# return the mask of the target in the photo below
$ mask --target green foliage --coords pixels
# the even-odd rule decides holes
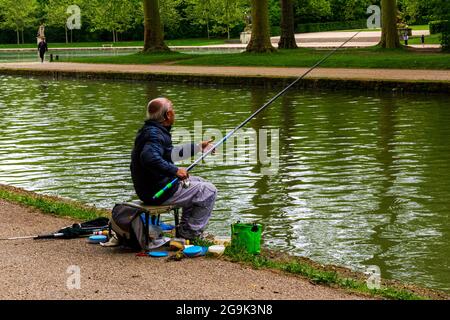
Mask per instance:
[[[211,25],[213,22],[212,11],[214,10],[211,6],[211,0],[185,0],[186,7],[185,12],[187,19],[191,20],[194,25],[205,26],[207,31],[208,38],[210,37],[211,29]]]
[[[332,17],[333,21],[351,21],[355,20],[362,19],[366,20],[367,18],[366,10],[369,5],[376,4],[373,0],[330,0],[331,9],[332,13]]]
[[[300,21],[311,22],[317,22],[325,20],[331,16],[331,3],[327,0],[297,0],[296,7],[296,13],[298,16]]]
[[[238,25],[244,23],[245,16],[249,13],[249,0],[211,0],[211,4],[214,9],[212,13],[212,17],[214,24],[211,29],[213,33],[218,34],[227,34],[229,40],[231,36],[231,30]]]
[[[66,10],[69,4],[78,4],[82,10],[82,31],[76,34],[79,41],[93,41],[110,40],[109,32],[122,35],[122,40],[141,40],[143,33],[143,9],[141,0],[0,0],[0,29],[18,31],[25,30],[25,36],[33,34],[43,19],[48,26],[48,35],[54,43],[62,40],[67,17]],[[165,36],[174,39],[183,37],[187,38],[213,36],[235,36],[245,28],[245,16],[249,14],[250,0],[159,0],[161,17],[164,28]],[[369,4],[380,4],[380,0],[294,0],[296,32],[314,32],[360,28],[364,28],[367,15],[365,11]],[[450,12],[450,0],[397,0],[402,15],[408,24],[415,23],[426,23],[430,20],[446,20]],[[269,17],[272,35],[279,35],[280,13],[280,0],[269,0]],[[14,32],[0,34],[0,41],[13,42]]]
[[[417,23],[423,23],[428,21],[428,17],[431,12],[430,8],[430,4],[428,1],[416,0],[398,0],[399,8],[406,23],[410,24]]]
[[[320,32],[338,30],[361,29],[366,28],[366,19],[362,20],[354,21],[337,22],[315,23],[311,23],[297,25],[296,32],[300,33],[315,32]]]
[[[37,7],[37,0],[0,0],[0,10],[2,18],[0,21],[0,28],[4,29],[15,30],[17,33],[17,43],[20,43],[19,36],[19,31],[24,31],[24,29],[35,24],[37,19],[35,14]],[[24,40],[22,36],[22,43]]]
[[[442,30],[441,41],[442,50],[445,52],[450,52],[450,21],[447,21]]]
[[[449,23],[449,20],[441,20],[437,21],[431,21],[429,24],[430,35],[431,34],[433,34],[442,33],[446,28]]]
[[[66,12],[69,5],[74,4],[80,5],[74,1],[70,0],[48,0],[45,5],[46,25],[51,26],[56,26],[65,27],[67,19],[70,15]]]
[[[178,8],[184,0],[159,0],[160,12],[161,19],[163,26],[164,31],[172,34],[176,33],[180,26],[182,19],[182,12]]]
[[[88,5],[86,7],[85,13],[91,23],[91,31],[104,30],[111,32],[115,35],[117,33],[122,33],[133,27],[137,24],[137,21],[141,21],[141,15],[136,15],[142,5],[140,0],[130,0],[126,1],[120,0],[90,0]],[[113,36],[113,41],[117,40]]]
[[[277,27],[279,28],[281,20],[281,13],[280,0],[269,0],[269,21],[271,26],[273,27]]]

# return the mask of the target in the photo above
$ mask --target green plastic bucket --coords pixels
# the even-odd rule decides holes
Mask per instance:
[[[245,250],[251,254],[259,254],[261,245],[261,236],[263,228],[262,225],[254,223],[242,223],[238,222],[231,225],[231,232],[232,236],[231,241],[231,246],[241,248]]]

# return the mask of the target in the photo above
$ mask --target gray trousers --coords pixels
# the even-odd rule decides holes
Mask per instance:
[[[177,190],[172,197],[165,201],[162,205],[168,205],[170,204],[182,207],[182,215],[178,231],[180,236],[187,239],[192,239],[201,236],[211,216],[217,194],[217,190],[213,184],[199,177],[191,176],[189,177],[190,185],[187,189],[183,187],[181,182]]]

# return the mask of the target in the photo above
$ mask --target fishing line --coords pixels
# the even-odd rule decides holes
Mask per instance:
[[[289,85],[277,94],[251,115],[239,125],[231,131],[206,152],[200,157],[196,160],[186,169],[188,172],[194,168],[199,163],[214,150],[223,143],[227,141],[227,139],[244,126],[261,112],[265,109],[302,79],[316,68],[342,47],[349,42],[361,32],[359,31],[325,56],[299,77]],[[162,196],[166,190],[170,189],[180,178],[176,177],[163,188],[159,191],[153,196],[153,200],[155,200]]]

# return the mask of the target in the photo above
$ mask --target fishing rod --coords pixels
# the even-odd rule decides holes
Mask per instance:
[[[326,60],[332,55],[355,37],[361,32],[359,31],[328,54],[325,56],[315,64],[302,75],[281,91],[257,110],[239,125],[232,130],[223,138],[219,141],[199,158],[192,163],[186,170],[189,172],[191,170],[215,149],[222,144],[227,141],[227,139],[244,126],[251,120],[270,105],[292,87]],[[171,188],[179,180],[178,176],[171,181],[162,189],[155,194],[152,199],[155,200],[159,198],[163,195],[165,191]]]

